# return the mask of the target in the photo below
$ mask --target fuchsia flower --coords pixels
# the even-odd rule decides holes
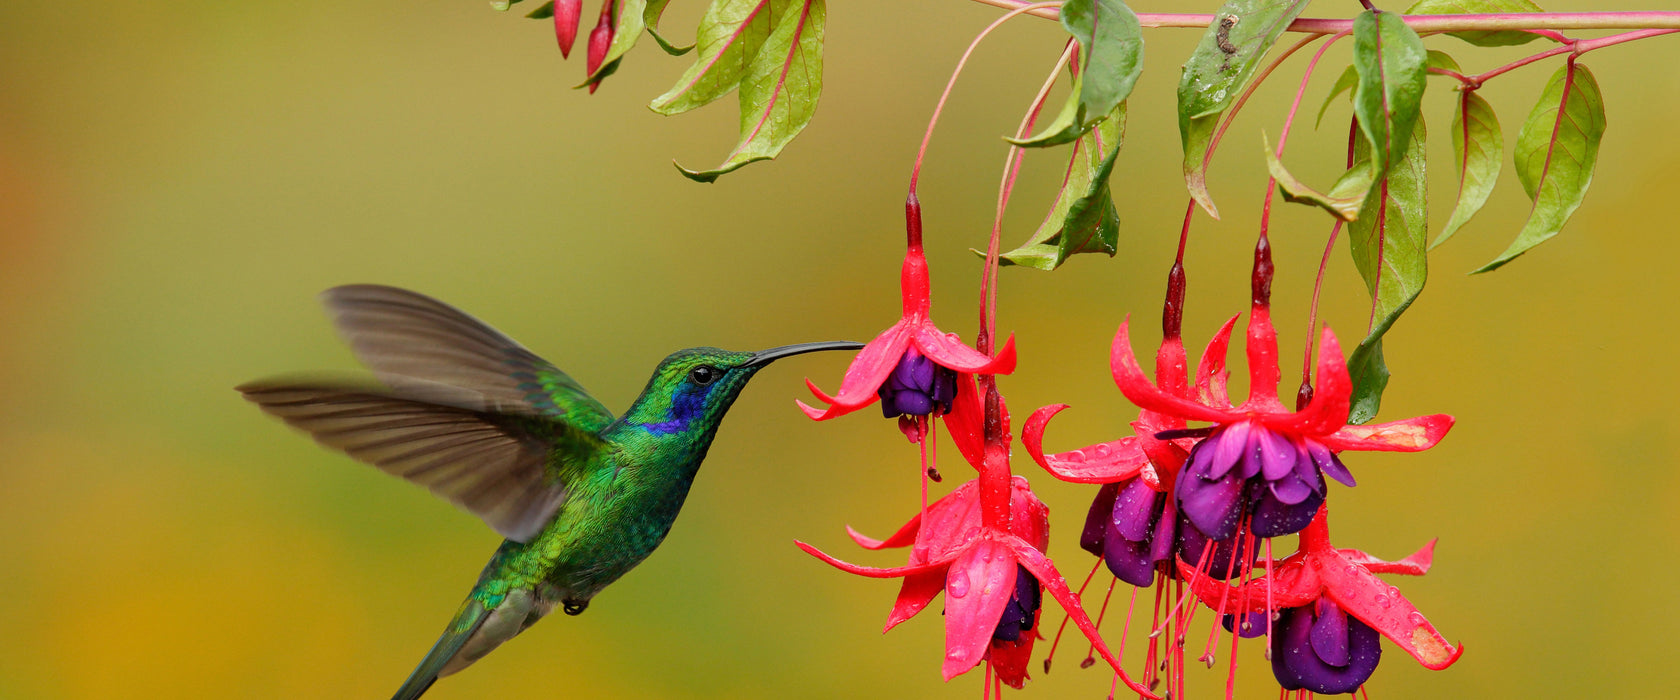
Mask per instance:
[[[1335,334],[1326,328],[1321,339],[1317,390],[1304,408],[1291,413],[1278,398],[1277,338],[1265,303],[1253,305],[1247,335],[1251,395],[1242,405],[1231,407],[1227,394],[1222,358],[1216,363],[1204,362],[1198,384],[1206,383],[1199,401],[1155,387],[1143,373],[1131,351],[1127,323],[1121,325],[1116,336],[1111,363],[1117,385],[1140,408],[1188,421],[1206,421],[1215,423],[1191,451],[1187,465],[1176,482],[1175,495],[1180,509],[1199,532],[1216,541],[1235,536],[1246,514],[1256,537],[1273,537],[1297,532],[1306,526],[1325,498],[1324,475],[1353,487],[1355,481],[1336,454],[1342,451],[1422,451],[1435,445],[1453,425],[1452,416],[1439,414],[1374,425],[1347,425],[1352,383]],[[1223,339],[1218,337],[1208,350],[1224,355]]]
[[[1048,508],[1032,493],[1025,477],[1012,476],[1007,506],[1008,530],[989,524],[984,512],[991,497],[977,480],[968,482],[927,507],[925,516],[918,514],[885,541],[876,541],[848,529],[854,540],[867,549],[912,546],[906,566],[892,568],[865,567],[843,562],[803,542],[795,542],[806,552],[843,571],[872,578],[903,578],[902,587],[886,624],[886,631],[924,610],[941,591],[945,594],[946,653],[942,671],[946,681],[967,672],[984,660],[990,660],[1000,679],[1018,689],[1026,679],[1026,666],[1035,639],[1041,586],[1064,607],[1101,653],[1118,670],[1118,664],[1055,566],[1042,552],[1048,541]],[[1128,686],[1146,696],[1154,696],[1121,674]]]
[[[914,440],[919,436],[911,425],[923,418],[956,412],[965,403],[961,394],[975,394],[970,374],[1010,374],[1017,364],[1012,335],[996,357],[988,357],[962,342],[957,335],[944,333],[929,318],[931,303],[927,263],[923,252],[919,203],[913,196],[907,201],[908,245],[901,272],[902,318],[865,346],[845,373],[839,392],[832,397],[807,380],[808,389],[827,407],[821,410],[800,402],[801,409],[814,420],[826,420],[855,411],[881,399],[885,417],[899,417],[901,425]],[[972,462],[977,459],[978,435],[956,436]],[[961,429],[977,432],[980,423],[977,415]]]
[[[1271,642],[1274,674],[1285,690],[1305,689],[1318,694],[1350,693],[1364,684],[1376,667],[1381,652],[1376,634],[1387,637],[1428,669],[1439,670],[1449,667],[1462,655],[1463,647],[1451,645],[1397,589],[1376,578],[1376,574],[1424,575],[1431,566],[1434,541],[1399,562],[1385,562],[1355,549],[1337,549],[1329,542],[1326,509],[1321,508],[1301,534],[1299,551],[1280,561],[1266,561],[1256,566],[1266,572],[1236,588],[1202,575],[1181,561],[1178,570],[1204,605],[1222,614],[1248,620],[1246,633],[1257,634],[1268,610],[1280,611]]]

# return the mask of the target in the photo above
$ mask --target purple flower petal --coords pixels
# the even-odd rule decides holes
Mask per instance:
[[[1321,597],[1315,605],[1317,616],[1311,627],[1309,638],[1313,650],[1320,660],[1331,666],[1344,667],[1349,664],[1349,650],[1348,617],[1344,611],[1333,602]]]
[[[1212,481],[1191,473],[1183,474],[1177,481],[1176,496],[1179,509],[1202,534],[1213,539],[1225,539],[1235,535],[1238,525],[1244,480],[1237,474],[1228,470],[1222,477]]]
[[[1197,528],[1181,516],[1178,529],[1178,558],[1192,566],[1203,565],[1206,575],[1219,580],[1227,580],[1249,568],[1256,559],[1255,551],[1245,551],[1253,548],[1238,546],[1247,537],[1235,536],[1213,542],[1212,549],[1208,551],[1209,539]],[[1204,552],[1208,554],[1203,562]]]
[[[1176,531],[1179,521],[1175,498],[1163,498],[1163,510],[1157,519],[1151,541],[1150,560],[1155,563],[1170,560],[1177,544],[1177,535]]]
[[[1022,632],[1032,630],[1035,624],[1036,614],[1041,605],[1042,596],[1039,582],[1024,567],[1018,566],[1014,591],[993,634],[993,639],[1012,642],[1018,641]]]
[[[1141,478],[1134,477],[1126,482],[1120,489],[1112,511],[1112,521],[1115,532],[1126,539],[1135,542],[1143,542],[1148,540],[1158,500],[1157,493]]]
[[[1324,497],[1308,489],[1309,495],[1297,504],[1285,504],[1274,495],[1267,482],[1256,482],[1253,490],[1251,530],[1258,537],[1277,537],[1298,532],[1308,525],[1324,501]]]
[[[1135,542],[1116,536],[1111,536],[1104,541],[1103,561],[1116,578],[1137,587],[1147,587],[1153,583],[1155,571],[1154,561],[1149,556],[1150,542]]]
[[[1348,664],[1341,666],[1329,665],[1320,658],[1311,639],[1315,627],[1312,605],[1283,610],[1272,639],[1272,664],[1275,677],[1285,690],[1305,689],[1318,694],[1340,694],[1354,692],[1369,679],[1379,662],[1381,654],[1380,638],[1374,630],[1356,618],[1347,617],[1347,636]]]
[[[1356,482],[1351,474],[1335,454],[1326,447],[1314,441],[1308,440],[1307,445],[1316,466],[1327,476],[1349,487],[1356,487]]]
[[[1107,533],[1114,504],[1119,488],[1119,483],[1111,483],[1102,485],[1091,505],[1080,540],[1081,548],[1095,555],[1101,556],[1103,552],[1103,542]]]
[[[1207,476],[1213,479],[1222,477],[1245,456],[1248,446],[1248,439],[1252,428],[1248,422],[1244,421],[1233,424],[1198,443],[1196,448],[1205,448],[1213,451],[1211,468]]]
[[[1278,480],[1266,482],[1265,488],[1269,489],[1274,497],[1286,505],[1297,505],[1308,497],[1314,494],[1314,490],[1309,483],[1303,481],[1291,470]]]
[[[1276,481],[1294,469],[1297,461],[1297,451],[1294,445],[1284,436],[1262,427],[1255,430],[1259,451],[1261,466],[1261,473],[1267,480]]]
[[[1262,611],[1243,613],[1240,618],[1242,627],[1235,630],[1237,617],[1233,615],[1222,615],[1221,623],[1225,630],[1237,633],[1242,638],[1253,638],[1266,635],[1266,612]]]

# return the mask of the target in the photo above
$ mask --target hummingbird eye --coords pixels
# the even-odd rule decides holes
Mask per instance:
[[[716,380],[723,373],[718,369],[708,365],[701,365],[691,370],[689,374],[689,380],[696,384],[703,386],[708,385]]]

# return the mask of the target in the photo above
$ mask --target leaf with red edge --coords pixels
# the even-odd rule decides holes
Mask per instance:
[[[1226,0],[1215,15],[1216,21],[1208,27],[1190,58],[1184,63],[1177,91],[1177,110],[1183,157],[1183,172],[1190,195],[1214,218],[1220,217],[1206,185],[1206,171],[1212,155],[1210,150],[1218,122],[1255,74],[1258,64],[1293,20],[1306,8],[1308,0]]]
[[[1463,651],[1449,643],[1439,632],[1398,590],[1379,579],[1369,571],[1338,556],[1331,556],[1318,571],[1325,588],[1325,594],[1347,612],[1388,638],[1427,668],[1440,670],[1452,665]]]
[[[1497,269],[1558,233],[1583,201],[1591,181],[1606,123],[1603,98],[1596,80],[1586,66],[1572,61],[1554,75],[1520,131],[1514,153],[1517,176],[1534,204],[1527,222],[1509,247],[1494,260],[1474,272],[1481,273]]]
[[[1452,126],[1454,164],[1458,171],[1459,182],[1457,203],[1448,222],[1439,235],[1429,246],[1431,250],[1445,242],[1466,223],[1484,206],[1494,187],[1501,169],[1504,140],[1497,118],[1490,105],[1474,91],[1461,91]]]
[[[1427,203],[1426,132],[1424,120],[1417,118],[1409,141],[1413,145],[1388,171],[1388,175],[1373,188],[1362,206],[1360,218],[1349,225],[1349,249],[1372,297],[1372,326],[1347,362],[1353,381],[1352,411],[1347,422],[1364,423],[1376,417],[1390,375],[1382,357],[1382,338],[1422,291],[1427,278]],[[1368,143],[1361,132],[1355,136],[1356,158],[1368,158],[1373,149],[1360,146]]]
[[[1161,700],[1160,696],[1130,678],[1109,648],[1083,607],[1078,596],[1074,594],[1051,560],[1040,551],[1017,538],[1011,538],[1007,542],[1019,564],[1035,577],[1049,594],[1062,606],[1068,617],[1087,638],[1101,657],[1110,665],[1129,689],[1143,697],[1155,700]]]
[[[1129,341],[1128,320],[1120,324],[1111,351],[1111,369],[1116,385],[1128,399],[1141,408],[1190,420],[1226,423],[1242,419],[1241,415],[1206,406],[1189,399],[1172,395],[1158,389],[1144,373],[1133,355]]]
[[[649,108],[661,114],[672,115],[692,110],[725,96],[739,84],[772,31],[774,10],[772,0],[717,0],[707,10],[697,28],[697,53],[694,64],[681,76],[673,87],[650,103]]]
[[[1413,124],[1420,119],[1422,98],[1426,85],[1427,53],[1420,38],[1397,13],[1378,13],[1367,10],[1356,17],[1353,24],[1353,63],[1360,77],[1354,92],[1354,109],[1362,133],[1370,145],[1373,179],[1379,181],[1406,155],[1413,133]]]
[[[945,594],[946,653],[942,670],[946,681],[970,670],[982,660],[984,652],[1012,594],[1018,571],[1015,560],[1007,546],[993,539],[981,538],[961,553],[950,565],[946,573]]]
[[[1435,414],[1403,420],[1371,425],[1349,425],[1333,434],[1319,439],[1329,449],[1337,451],[1384,451],[1413,452],[1427,450],[1439,442],[1454,424],[1454,417],[1444,414]]]
[[[775,26],[741,76],[738,89],[741,116],[738,143],[719,166],[710,170],[698,171],[677,166],[685,176],[699,182],[710,182],[749,163],[773,158],[807,126],[814,115],[822,85],[823,50],[826,9],[825,0],[791,0],[790,6],[775,18]],[[772,10],[779,6],[777,0],[771,0]]]

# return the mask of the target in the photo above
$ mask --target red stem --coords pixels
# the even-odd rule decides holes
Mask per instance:
[[[1475,76],[1459,77],[1470,85],[1478,86],[1487,80],[1509,71],[1550,57],[1569,53],[1577,57],[1584,53],[1614,45],[1662,35],[1680,32],[1680,29],[1643,29],[1594,39],[1570,41],[1567,45],[1558,47],[1526,57]]]
[[[1547,30],[1662,28],[1680,30],[1680,11],[1654,12],[1507,13],[1436,15],[1402,15],[1402,19],[1418,33],[1508,30],[1524,31]],[[1151,28],[1205,28],[1218,21],[1218,15],[1182,13],[1136,13],[1141,26]],[[1351,30],[1353,20],[1303,17],[1294,20],[1286,31],[1317,34],[1331,34]],[[1012,10],[1028,6],[1019,0],[974,0],[981,4]],[[1055,2],[1046,7],[1034,7],[1026,13],[1045,19],[1058,19]]]

